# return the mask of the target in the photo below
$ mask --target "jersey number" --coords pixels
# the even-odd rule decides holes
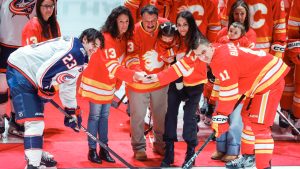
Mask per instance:
[[[37,37],[33,36],[29,38],[26,38],[26,42],[28,46],[30,44],[34,44],[38,43]]]
[[[74,68],[77,64],[76,60],[75,60],[71,54],[70,54],[66,56],[62,59],[62,60],[64,64],[65,64],[68,69],[70,69]]]
[[[114,48],[108,48],[110,49],[105,49],[106,60],[107,59],[115,59],[117,57],[116,52]]]
[[[230,79],[229,75],[228,74],[227,70],[225,70],[219,74],[221,78],[221,81],[224,81]]]

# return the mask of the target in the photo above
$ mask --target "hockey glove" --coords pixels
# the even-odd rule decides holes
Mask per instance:
[[[280,43],[275,42],[271,47],[270,54],[271,54],[279,58],[283,58],[285,50],[285,48],[286,46]]]
[[[80,107],[75,108],[77,109],[73,108],[65,108],[65,112],[69,115],[71,116],[69,117],[65,116],[64,121],[64,125],[71,128],[76,132],[80,132],[79,131],[81,127],[82,118],[81,115],[81,111]]]
[[[228,117],[223,115],[218,115],[214,114],[212,117],[212,122],[211,126],[212,128],[215,132],[215,137],[219,137],[224,133],[228,131],[229,127],[228,121]]]
[[[52,86],[51,85],[50,89],[45,89],[39,88],[38,91],[38,95],[44,99],[50,100],[51,98],[52,100],[56,92],[54,87]]]

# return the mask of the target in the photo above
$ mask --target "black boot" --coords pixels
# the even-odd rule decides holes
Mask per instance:
[[[115,163],[115,160],[112,158],[107,150],[101,147],[99,153],[100,158],[103,160],[111,163]]]
[[[195,146],[191,144],[188,143],[186,154],[184,164],[183,162],[182,166],[183,168],[193,156],[195,152]],[[189,166],[189,168],[191,168],[193,164],[194,166],[195,162],[195,159],[192,164],[192,165]]]
[[[94,149],[90,148],[89,151],[88,156],[88,160],[94,163],[96,163],[101,164],[102,162],[98,155],[96,151],[96,149]]]
[[[174,163],[174,142],[172,141],[170,142],[166,142],[165,151],[164,159],[163,160],[160,166],[161,167],[170,167],[171,164]]]

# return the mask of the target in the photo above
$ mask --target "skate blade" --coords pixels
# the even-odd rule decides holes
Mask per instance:
[[[24,138],[24,133],[19,132],[13,129],[9,129],[8,132],[9,134],[19,137]]]

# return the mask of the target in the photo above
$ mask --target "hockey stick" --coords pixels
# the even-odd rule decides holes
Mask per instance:
[[[287,119],[289,118],[285,117],[285,116],[281,111],[277,110],[277,112],[284,120],[288,122],[288,123],[298,134],[299,136],[300,134],[300,133],[298,129],[290,122],[291,121]]]
[[[100,144],[100,146],[109,152],[125,165],[127,167],[131,169],[135,169],[137,168],[133,166],[127,162],[121,157],[111,149],[105,144],[98,139],[90,133],[88,132],[86,128],[81,125],[81,128],[80,129],[84,131],[88,136],[99,144]],[[65,110],[60,107],[54,100],[50,100],[50,103],[55,107],[67,117],[71,117],[70,115],[65,112]]]
[[[117,102],[113,100],[111,104],[112,107],[117,108],[118,108],[125,98],[126,96],[126,94],[124,94],[121,99]]]
[[[206,140],[204,143],[199,149],[191,158],[183,167],[183,169],[189,169],[193,162],[197,157],[200,153],[206,146],[210,141],[211,140],[214,138],[216,132],[214,131]],[[244,93],[239,99],[235,105],[233,111],[231,112],[235,111],[235,110],[241,102],[245,97]]]

